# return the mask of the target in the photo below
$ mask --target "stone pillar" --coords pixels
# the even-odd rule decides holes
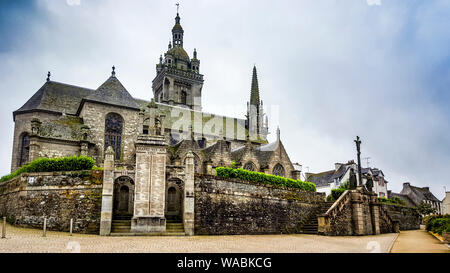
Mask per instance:
[[[140,135],[136,143],[136,167],[135,190],[135,195],[134,214],[131,225],[131,232],[138,233],[165,232],[166,228],[165,209],[166,175],[166,161],[167,147],[164,136],[158,135]]]
[[[213,175],[213,170],[212,163],[213,162],[210,161],[206,162],[206,174],[211,175]]]
[[[292,179],[297,180],[301,180],[301,171],[297,170],[293,170],[295,171],[292,171]]]
[[[364,235],[364,222],[363,207],[363,203],[361,195],[361,193],[356,190],[350,192],[351,196],[352,214],[352,218],[354,229],[354,235]]]
[[[380,205],[376,195],[375,196],[371,196],[370,208],[371,214],[372,224],[373,234],[376,235],[380,234],[380,221],[379,223],[380,214],[379,209],[380,211]]]
[[[29,152],[29,162],[31,162],[39,158],[40,145],[39,144],[39,137],[37,136],[32,136],[30,137]]]
[[[189,151],[186,157],[185,174],[184,197],[184,210],[183,215],[185,234],[190,236],[194,235],[194,207],[195,203],[194,192],[194,174],[195,170],[194,163],[194,155]]]
[[[103,185],[102,196],[101,219],[100,224],[100,235],[105,236],[110,235],[111,231],[113,200],[114,178],[114,168],[115,170],[114,161],[114,152],[111,146],[109,146],[105,154],[104,167]]]

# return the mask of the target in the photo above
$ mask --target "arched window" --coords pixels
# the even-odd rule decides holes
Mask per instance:
[[[273,169],[273,175],[279,176],[283,176],[283,177],[285,176],[285,172],[284,167],[280,164],[276,164],[274,168]]]
[[[20,142],[20,152],[19,163],[19,167],[24,165],[24,164],[28,163],[29,159],[29,151],[30,139],[28,133],[24,133],[21,137]]]
[[[249,162],[245,164],[243,168],[244,169],[248,171],[256,171],[256,167],[255,166],[252,162]]]
[[[118,114],[114,113],[110,113],[106,116],[105,123],[105,151],[110,145],[115,152],[115,159],[120,161],[121,157],[121,146],[123,126],[123,118]]]

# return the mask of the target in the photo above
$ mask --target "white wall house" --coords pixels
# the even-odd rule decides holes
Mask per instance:
[[[357,165],[352,159],[346,163],[335,163],[335,169],[319,173],[306,173],[306,180],[315,184],[318,192],[324,192],[327,196],[331,194],[331,190],[337,188],[341,185],[348,181],[350,177],[350,170],[353,169],[356,175],[357,173]],[[387,197],[387,182],[384,177],[384,173],[380,170],[376,168],[361,168],[363,184],[365,185],[369,176],[372,177],[373,183],[373,191],[380,197]],[[359,180],[357,175],[357,180]]]

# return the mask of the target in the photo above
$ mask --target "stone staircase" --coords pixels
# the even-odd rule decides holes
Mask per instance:
[[[113,220],[112,219],[111,234],[113,236],[185,236],[184,226],[182,221],[176,220],[167,220],[166,225],[166,232],[162,233],[148,233],[150,234],[142,233],[131,233],[131,216],[121,216],[117,217]]]
[[[184,226],[182,222],[181,221],[171,220],[167,220],[166,225],[166,234],[169,235],[185,235]]]
[[[335,202],[325,202],[320,204],[319,208],[318,208],[314,214],[313,212],[302,227],[301,229],[302,233],[307,234],[318,234],[318,216],[325,213],[334,203]]]
[[[130,233],[131,231],[131,220],[132,216],[130,215],[125,215],[121,216],[116,216],[112,221],[111,229],[111,233]]]

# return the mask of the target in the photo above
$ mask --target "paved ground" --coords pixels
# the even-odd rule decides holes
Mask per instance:
[[[94,235],[84,235],[76,234],[70,237],[68,233],[54,232],[47,232],[47,237],[42,237],[42,231],[38,230],[18,228],[7,225],[7,239],[0,239],[0,253],[9,252],[33,252],[37,253],[44,252],[61,253],[68,252],[155,252],[159,253],[176,252],[182,253],[193,252],[205,253],[212,252],[230,253],[235,252],[241,253],[252,252],[260,253],[267,252],[282,252],[306,253],[315,252],[319,253],[356,252],[388,252],[398,234],[386,234],[375,236],[351,237],[352,236],[333,237],[310,235],[263,235],[241,236],[203,236],[181,237],[158,237],[154,236],[144,237],[102,237]]]
[[[399,235],[392,248],[391,253],[450,253],[449,247],[424,230],[412,230],[408,231],[401,231]]]

